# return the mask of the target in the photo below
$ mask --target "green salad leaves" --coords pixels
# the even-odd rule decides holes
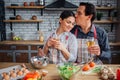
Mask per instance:
[[[66,64],[58,66],[58,68],[60,75],[63,80],[69,80],[69,79],[72,75],[72,74],[76,72],[80,67],[74,65],[70,63],[66,63]]]

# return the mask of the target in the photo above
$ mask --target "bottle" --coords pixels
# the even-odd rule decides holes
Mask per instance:
[[[40,36],[39,35],[39,40],[40,42],[44,42],[44,39],[43,34],[40,30],[39,32]]]

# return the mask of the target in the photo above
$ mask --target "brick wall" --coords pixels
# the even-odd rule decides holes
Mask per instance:
[[[59,13],[60,15],[61,11],[49,11],[45,10],[43,16],[41,16],[40,11],[41,10],[35,9],[16,9],[16,13],[17,15],[21,15],[22,17],[22,19],[30,19],[32,15],[36,15],[38,19],[44,20],[43,21],[42,23],[38,23],[40,24],[39,29],[44,33],[45,41],[51,31],[56,29],[58,27],[58,23]],[[37,24],[35,23],[13,23],[13,30],[14,34],[19,36],[25,39],[26,40],[37,40],[39,39],[39,35],[37,31]],[[115,39],[115,30],[116,30],[114,26],[112,32],[110,26],[112,25],[108,24],[96,24],[96,26],[104,27],[107,31],[109,35],[109,39],[110,41],[114,41]],[[23,5],[23,2],[35,2],[38,0],[4,0],[5,2],[5,6],[9,6],[13,3],[16,4]],[[10,19],[8,18],[14,16],[13,11],[12,9],[5,9],[5,18],[8,19]],[[10,38],[10,32],[11,34],[10,25],[8,22],[6,25],[6,34],[8,41]],[[116,6],[116,0],[104,0],[102,3],[103,6],[105,4],[103,3],[108,3],[108,2],[112,4],[114,6]],[[79,1],[80,2],[84,0],[68,0],[67,1],[71,2],[76,5],[79,5]],[[96,5],[97,5],[97,0],[85,0],[83,1],[86,2],[90,2]],[[51,3],[55,1],[56,0],[45,0],[45,3],[46,5]],[[104,12],[104,16],[103,19],[108,17],[107,16],[108,12],[106,11],[102,11]],[[115,26],[117,25],[113,25]]]
[[[116,39],[118,41],[120,41],[120,33],[119,35],[120,29],[120,23],[119,23],[117,28],[116,31],[116,36],[117,34]],[[118,9],[118,14],[117,15],[119,16],[117,17],[119,22],[120,22],[120,4],[119,6],[120,0],[118,0],[117,5],[118,3],[117,7],[118,5],[117,11]]]

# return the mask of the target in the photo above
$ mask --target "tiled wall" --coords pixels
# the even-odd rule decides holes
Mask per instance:
[[[51,31],[56,29],[58,26],[58,22],[59,14],[63,11],[49,11],[45,10],[43,16],[41,16],[40,11],[39,9],[16,9],[16,13],[17,15],[21,15],[22,17],[22,19],[30,19],[32,15],[36,15],[38,19],[40,19],[44,21],[41,23],[39,23],[40,27],[39,25],[40,30],[44,33],[45,41]],[[26,40],[37,40],[39,39],[39,35],[37,31],[37,24],[35,23],[13,23],[13,30],[14,34],[21,37]],[[96,26],[104,27],[108,33],[109,35],[109,39],[110,41],[114,41],[115,39],[115,28],[114,26],[112,31],[111,30],[111,25],[109,24],[96,24]],[[23,5],[23,2],[35,2],[38,0],[4,0],[5,2],[5,6],[9,6],[13,3],[16,4]],[[10,19],[8,18],[14,16],[13,11],[12,9],[5,9],[5,13],[6,19]],[[10,29],[10,25],[8,22],[6,25],[6,33],[7,39],[10,39],[10,35],[11,31]],[[104,6],[104,3],[108,3],[108,2],[112,4],[114,6],[116,6],[116,0],[104,0],[103,3]],[[79,1],[80,2],[84,0],[68,0],[67,1],[71,2],[76,5],[79,5]],[[86,2],[90,2],[96,5],[97,5],[97,0],[85,0],[83,1]],[[46,5],[51,3],[57,0],[45,0],[45,3]],[[107,17],[108,11],[103,11],[104,15],[103,19],[107,19]],[[113,25],[115,26],[117,25]]]

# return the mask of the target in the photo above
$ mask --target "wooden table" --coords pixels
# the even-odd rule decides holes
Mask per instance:
[[[42,69],[44,69],[48,71],[48,73],[44,80],[61,80],[59,74],[57,70],[56,65],[52,64],[50,64],[46,67]],[[100,80],[99,77],[100,76],[94,75],[79,75],[77,79],[78,80]],[[23,63],[10,63],[4,62],[0,62],[0,69],[5,68],[10,66],[19,65]],[[117,68],[120,68],[120,65],[108,65],[106,66],[110,66],[115,72]],[[33,68],[29,63],[25,63],[25,65],[29,68],[31,69],[29,70],[37,70]],[[38,68],[38,70],[39,70],[39,69]]]
[[[50,64],[46,67],[41,69],[47,70],[48,72],[47,77],[46,75],[45,80],[61,80],[59,74],[57,70],[56,65],[52,64]],[[4,62],[0,62],[0,69],[12,66],[19,65],[24,64],[22,63],[12,63]],[[31,70],[41,70],[39,69],[35,69],[28,63],[23,63]]]

